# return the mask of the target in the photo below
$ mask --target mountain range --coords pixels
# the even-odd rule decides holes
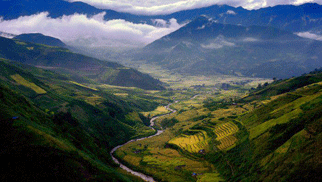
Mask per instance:
[[[182,74],[204,75],[219,74],[230,74],[242,76],[271,77],[286,78],[299,75],[321,66],[320,59],[321,46],[320,42],[301,38],[295,35],[300,32],[308,32],[319,35],[322,31],[322,6],[314,3],[309,3],[297,6],[291,5],[283,5],[253,10],[247,10],[241,7],[233,7],[225,5],[217,5],[196,9],[181,11],[167,15],[150,16],[144,15],[135,15],[108,10],[99,9],[82,2],[75,2],[71,3],[63,0],[46,1],[24,0],[17,1],[2,1],[3,7],[0,14],[4,20],[12,19],[45,11],[49,12],[49,16],[54,18],[77,13],[85,14],[89,17],[98,13],[105,12],[104,20],[121,19],[136,23],[142,23],[159,26],[154,20],[159,19],[168,20],[174,17],[180,24],[187,24],[180,29],[148,45],[133,55],[125,58],[133,61],[144,60],[148,63],[152,62],[172,71],[176,71]],[[124,59],[121,54],[94,48],[88,49],[89,51],[72,48],[72,50],[103,59]]]
[[[1,1],[0,16],[2,16],[4,20],[15,19],[21,16],[30,15],[45,11],[49,12],[49,16],[54,18],[66,15],[77,14],[85,14],[89,16],[103,12],[105,12],[104,20],[121,19],[136,23],[145,23],[153,25],[155,19],[161,19],[168,20],[174,17],[180,23],[188,22],[201,15],[206,15],[212,18],[219,23],[231,24],[247,26],[254,25],[269,26],[293,32],[303,32],[309,31],[319,34],[322,30],[322,6],[315,3],[309,3],[297,6],[291,5],[282,5],[254,10],[248,10],[241,7],[235,7],[224,5],[217,5],[201,8],[181,11],[167,15],[157,15],[153,16],[141,15],[133,15],[133,14],[117,12],[112,10],[99,9],[85,3],[79,2],[72,2],[72,3],[62,0],[46,0],[42,1],[30,0],[4,1]]]
[[[291,32],[265,26],[246,26],[227,24],[222,24],[206,16],[201,16],[176,31],[148,45],[136,54],[133,61],[140,61],[144,60],[150,63],[160,65],[165,68],[182,74],[193,75],[233,74],[242,76],[253,76],[271,78],[275,77],[282,78],[297,76],[314,69],[322,66],[321,58],[322,42],[300,37]]]

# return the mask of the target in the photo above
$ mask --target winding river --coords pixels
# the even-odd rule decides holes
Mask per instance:
[[[113,154],[116,150],[125,145],[132,142],[137,141],[143,140],[145,139],[154,137],[159,135],[163,133],[165,131],[163,130],[157,130],[157,133],[148,137],[138,138],[140,139],[134,139],[129,141],[124,144],[117,146],[111,150],[110,154],[115,163],[119,164],[121,168],[132,174],[141,178],[146,181],[151,182],[155,182],[155,180],[150,176],[148,176],[144,174],[133,170],[121,163],[113,156]],[[150,129],[151,127],[154,131],[155,130],[153,127],[155,123],[153,122],[157,119],[162,116],[170,115],[171,114],[177,112],[169,107],[173,104],[172,103],[165,106],[166,109],[170,111],[170,113],[154,117],[150,120]],[[175,101],[176,104],[179,101]]]

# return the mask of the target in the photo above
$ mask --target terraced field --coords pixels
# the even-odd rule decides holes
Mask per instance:
[[[217,136],[216,140],[220,142],[220,144],[216,147],[220,150],[224,150],[234,145],[237,140],[237,138],[232,135],[236,133],[240,130],[239,129],[238,126],[231,122],[228,122],[223,124],[219,126],[216,126],[214,130],[214,131]]]
[[[231,122],[226,122],[228,123],[225,123],[219,126],[216,126],[214,131],[217,136],[217,138],[216,138],[218,141],[230,135],[234,134],[239,130],[238,127],[238,126]]]
[[[234,145],[237,140],[237,138],[232,135],[231,135],[229,136],[228,136],[219,140],[221,143],[220,145],[217,145],[217,148],[220,150],[224,150]]]
[[[146,117],[147,117],[151,118],[155,116],[164,114],[169,113],[169,109],[168,111],[164,106],[161,106],[157,107],[154,111],[150,112],[142,112],[142,114]]]
[[[200,150],[205,149],[208,147],[208,142],[210,139],[205,131],[199,131],[199,133],[194,135],[181,135],[181,137],[178,137],[173,139],[168,142],[171,144],[172,144],[176,145],[185,150],[192,153],[198,153]]]
[[[38,86],[34,83],[28,81],[18,74],[14,74],[16,75],[11,75],[11,78],[17,82],[19,84],[29,88],[36,92],[38,94],[45,94],[46,92],[45,90]]]
[[[183,134],[169,141],[169,144],[173,144],[191,153],[197,153],[201,150],[204,149],[208,149],[208,145],[211,139],[207,134],[206,131],[200,130],[189,130],[194,132],[198,132],[199,133],[193,135],[189,135]],[[235,144],[237,140],[238,139],[232,135],[236,133],[239,131],[239,127],[232,122],[228,122],[226,123],[219,125],[221,126],[216,126],[213,130],[217,137],[216,140],[221,143],[216,147],[220,150],[224,150],[227,149]]]

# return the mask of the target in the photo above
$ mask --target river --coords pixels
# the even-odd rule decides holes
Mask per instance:
[[[132,174],[141,178],[146,181],[151,182],[155,182],[155,180],[150,176],[148,176],[144,174],[133,170],[121,163],[113,156],[113,154],[116,150],[125,145],[132,142],[137,141],[143,140],[145,139],[154,137],[159,135],[163,133],[165,131],[163,130],[157,130],[157,133],[153,135],[150,136],[137,139],[134,139],[129,141],[124,144],[117,146],[111,150],[110,154],[115,163],[119,164],[121,168]],[[177,111],[172,109],[169,107],[173,104],[171,103],[164,107],[171,112],[170,113],[154,117],[150,120],[150,129],[151,127],[154,131],[155,130],[153,127],[155,123],[154,122],[158,117],[169,115],[176,112]],[[177,101],[173,102],[175,103],[179,102]]]

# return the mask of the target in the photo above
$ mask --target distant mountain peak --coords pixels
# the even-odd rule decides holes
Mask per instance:
[[[68,46],[59,39],[52,37],[44,35],[40,33],[30,33],[28,34],[23,34],[13,37],[16,39],[22,40],[25,41],[34,43],[47,45],[51,46],[64,47],[64,48]]]
[[[197,17],[189,23],[178,30],[146,46],[143,51],[135,56],[134,60],[144,60],[164,67],[164,68],[184,74],[198,75],[203,74],[229,74],[240,73],[246,76],[254,76],[270,78],[274,77],[283,78],[298,75],[322,65],[321,61],[312,60],[312,54],[319,60],[322,56],[322,46],[321,42],[305,39],[298,36],[289,31],[281,30],[273,27],[265,26],[256,26],[252,25],[246,26],[224,23],[218,23],[207,16],[203,15]],[[279,71],[282,69],[287,69],[287,71]]]
[[[0,37],[10,38],[10,39],[16,36],[16,35],[9,33],[0,31]]]

